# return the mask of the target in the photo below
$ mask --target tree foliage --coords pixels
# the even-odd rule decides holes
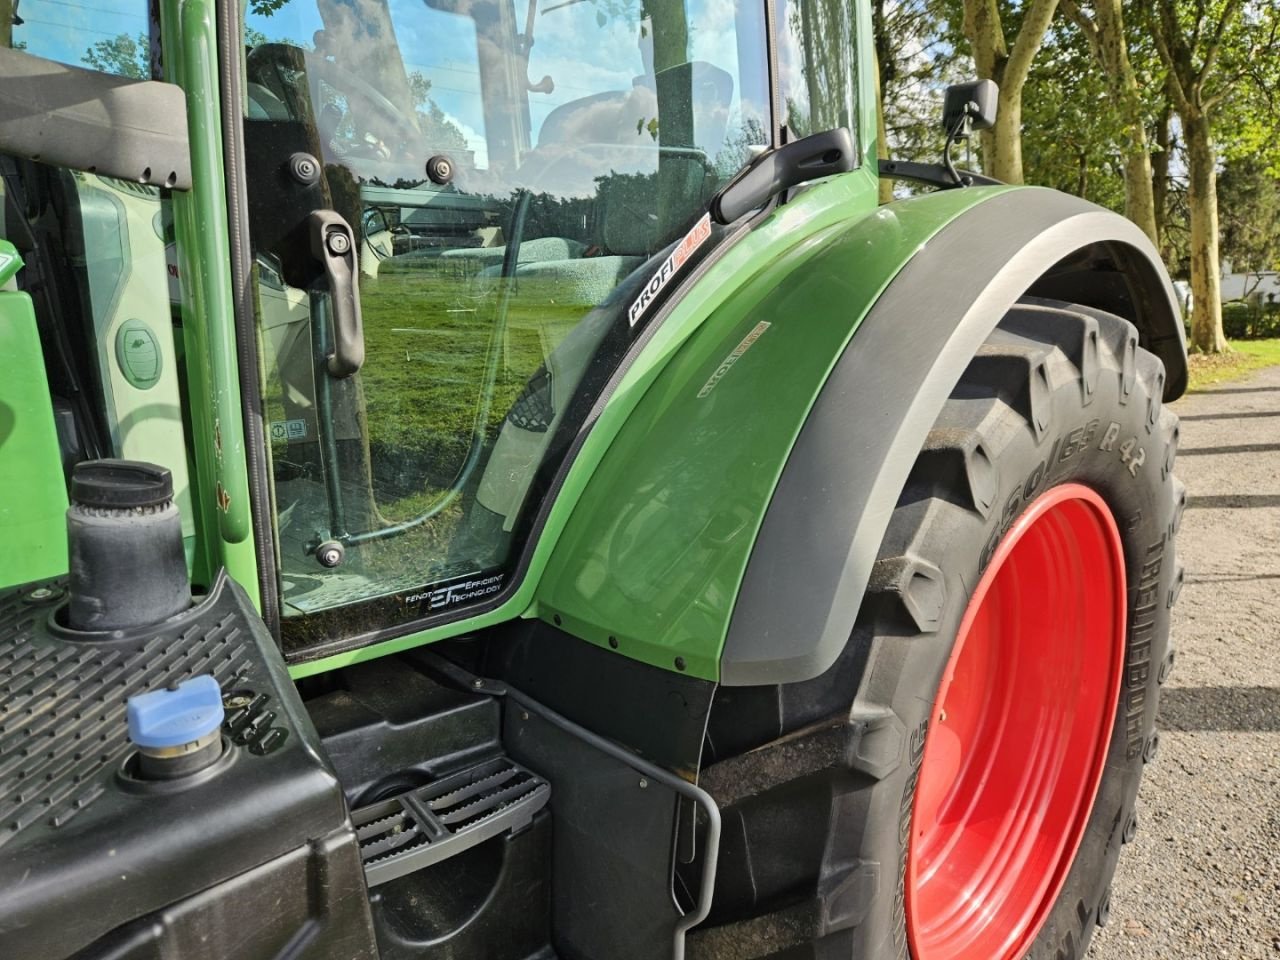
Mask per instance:
[[[93,69],[125,77],[144,79],[150,77],[150,45],[148,37],[144,34],[133,36],[123,33],[114,37],[97,41],[86,51],[82,58],[83,62]]]
[[[1237,273],[1257,273],[1280,270],[1280,182],[1274,169],[1262,158],[1253,157],[1228,163],[1219,178],[1219,194],[1222,254],[1225,261],[1230,262]]]
[[[1004,179],[1049,185],[1125,213],[1158,243],[1174,275],[1191,278],[1198,306],[1192,341],[1199,350],[1224,350],[1219,303],[1220,254],[1241,263],[1275,262],[1277,180],[1280,176],[1280,10],[1268,0],[1150,0],[1142,5],[1100,0],[873,0],[888,152],[905,159],[936,158],[940,138],[933,128],[944,86],[965,74],[994,78],[1001,86],[1002,127],[980,143],[984,169]]]

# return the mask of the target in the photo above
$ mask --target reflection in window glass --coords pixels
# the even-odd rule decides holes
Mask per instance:
[[[507,0],[290,0],[246,20],[246,159],[273,473],[286,644],[332,639],[483,599],[506,582],[540,498],[581,417],[634,336],[627,309],[679,238],[701,219],[714,192],[766,143],[771,125],[761,4],[737,0]],[[332,321],[326,283],[309,253],[304,220],[318,206],[339,211],[357,234],[366,359],[359,375],[337,380],[324,371]],[[298,150],[322,160],[321,182],[307,188],[280,178],[281,166]],[[336,540],[347,548],[341,565],[326,569],[317,560],[318,544]],[[428,178],[427,167],[443,158],[449,175]]]
[[[13,16],[12,46],[44,58],[122,76],[144,79],[151,76],[151,31],[147,0],[0,0],[0,16]]]
[[[791,140],[842,126],[856,132],[856,107],[857,85],[855,10],[853,0],[777,0],[778,62],[782,114],[781,121],[788,129]]]

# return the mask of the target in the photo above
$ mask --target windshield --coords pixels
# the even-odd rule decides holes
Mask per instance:
[[[263,412],[269,434],[285,648],[357,637],[494,596],[508,582],[537,505],[599,391],[653,313],[668,274],[704,255],[720,237],[704,217],[711,195],[768,143],[769,111],[763,4],[726,0],[404,0],[255,0],[246,18],[245,148],[263,384]],[[326,369],[335,324],[327,280],[312,254],[305,221],[315,209],[335,210],[351,226],[357,249],[365,360],[357,375],[337,378]],[[317,159],[318,176],[300,179],[289,161],[301,153]]]

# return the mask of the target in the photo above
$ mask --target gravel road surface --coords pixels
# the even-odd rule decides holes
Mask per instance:
[[[1090,960],[1280,959],[1280,368],[1269,368],[1246,380],[1189,396],[1173,406],[1183,420],[1176,470],[1188,487],[1190,498],[1177,545],[1188,576],[1172,623],[1176,665],[1160,699],[1160,752],[1145,774],[1138,807],[1138,838],[1124,850],[1115,882],[1110,921],[1094,938]]]

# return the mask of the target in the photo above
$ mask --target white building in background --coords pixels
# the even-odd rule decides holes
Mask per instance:
[[[1247,299],[1262,303],[1280,303],[1280,271],[1262,271],[1243,273],[1233,272],[1233,266],[1230,260],[1224,260],[1222,265],[1221,298],[1224,303]]]

